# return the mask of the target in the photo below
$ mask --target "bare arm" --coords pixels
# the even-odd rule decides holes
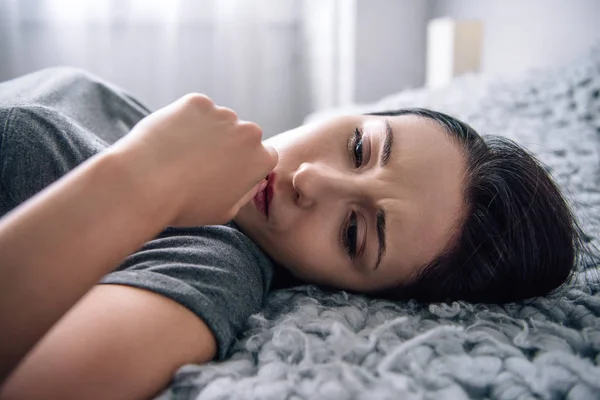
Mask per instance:
[[[139,190],[114,155],[107,153],[95,157],[8,215],[0,224],[0,319],[3,327],[0,331],[0,376],[4,379],[9,372],[56,321],[104,275],[111,271],[120,261],[167,225],[173,214],[171,205],[149,200],[151,189]]]
[[[91,159],[19,207],[0,221],[0,383],[35,344],[102,276],[115,268],[124,257],[133,252],[167,225],[200,225],[226,222],[234,216],[241,204],[251,198],[253,187],[276,164],[277,156],[262,146],[260,129],[253,124],[241,123],[232,111],[216,107],[207,97],[195,95],[186,97],[146,118],[128,135],[110,150]]]
[[[199,318],[187,309],[167,298],[148,291],[120,285],[98,285],[58,322],[26,358],[8,380],[0,395],[1,399],[88,399],[149,399],[167,385],[176,370],[185,363],[203,363],[212,359],[216,352],[216,343],[210,330]]]

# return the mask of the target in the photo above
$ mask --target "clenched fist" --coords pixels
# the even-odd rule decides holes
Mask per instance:
[[[184,226],[218,224],[231,220],[237,213],[240,207],[251,199],[256,193],[258,185],[277,163],[278,157],[274,149],[262,145],[262,131],[256,124],[239,120],[235,112],[229,109],[216,106],[208,97],[198,94],[189,94],[150,115],[138,123],[128,135],[111,147],[109,151],[119,154],[141,189],[148,188],[149,197],[158,192],[171,198],[170,203],[173,207],[172,225]]]

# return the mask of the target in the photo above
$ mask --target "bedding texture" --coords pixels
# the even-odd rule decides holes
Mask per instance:
[[[188,364],[177,372],[171,385],[158,399],[470,399],[600,399],[600,267],[577,271],[573,283],[560,292],[548,296],[505,305],[487,305],[459,302],[422,305],[412,302],[389,302],[340,292],[328,293],[310,285],[272,292],[264,311],[249,318],[245,332],[233,347],[229,361],[200,366]],[[600,237],[598,207],[600,203],[600,45],[586,55],[561,69],[531,72],[521,76],[501,79],[487,76],[466,76],[439,90],[412,90],[388,97],[375,104],[359,106],[312,115],[310,121],[338,113],[397,109],[405,107],[426,107],[449,113],[466,121],[481,133],[501,134],[514,139],[536,154],[548,167],[570,199],[591,241],[597,245]]]

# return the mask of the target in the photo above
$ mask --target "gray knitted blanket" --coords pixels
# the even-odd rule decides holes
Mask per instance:
[[[600,297],[599,270],[580,271],[575,282],[559,294],[501,306],[472,304],[461,302],[420,305],[413,302],[393,303],[344,293],[327,294],[312,285],[272,293],[264,311],[250,318],[245,332],[234,347],[230,361],[199,366],[189,364],[178,371],[171,385],[159,399],[430,399],[600,399]],[[311,120],[335,113],[392,109],[411,106],[421,106],[447,112],[470,123],[480,132],[507,135],[533,151],[550,169],[571,200],[583,226],[596,243],[600,236],[600,220],[597,210],[600,203],[600,49],[599,45],[584,57],[561,69],[528,73],[524,76],[502,79],[486,76],[467,76],[440,90],[412,90],[388,97],[375,104],[359,106],[313,115]]]

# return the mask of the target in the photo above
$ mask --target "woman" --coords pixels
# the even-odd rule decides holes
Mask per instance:
[[[0,109],[0,151],[1,215],[11,210],[0,222],[0,306],[3,380],[10,372],[1,393],[6,398],[141,398],[151,396],[167,384],[172,373],[182,364],[226,357],[229,346],[249,316],[259,310],[272,283],[278,286],[290,283],[286,278],[380,296],[424,300],[465,299],[477,301],[499,302],[546,294],[567,280],[582,243],[581,233],[562,195],[539,163],[514,143],[502,138],[481,138],[469,126],[443,114],[421,109],[336,118],[323,124],[304,126],[260,143],[260,128],[238,120],[233,111],[216,106],[205,96],[190,95],[142,119],[148,112],[135,100],[115,88],[79,71],[63,69],[40,72],[5,85],[0,92],[12,100]],[[110,148],[96,137],[132,131]],[[65,175],[38,195],[34,194]]]

